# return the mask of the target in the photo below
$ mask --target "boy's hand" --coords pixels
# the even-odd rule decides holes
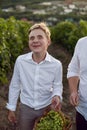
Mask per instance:
[[[54,96],[52,99],[51,108],[56,111],[59,111],[61,109],[61,105],[60,98],[59,96]]]
[[[16,123],[17,122],[16,118],[15,113],[16,112],[12,111],[9,110],[8,116],[8,120],[12,123]]]

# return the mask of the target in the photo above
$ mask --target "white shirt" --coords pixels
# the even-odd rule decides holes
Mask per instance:
[[[60,61],[54,58],[50,55],[47,53],[45,60],[39,63],[39,64],[33,61],[32,56],[32,52],[25,54],[18,57],[15,64],[13,75],[10,85],[9,92],[9,102],[8,102],[6,107],[11,110],[15,112],[17,101],[20,93],[20,99],[21,103],[25,104],[37,110],[47,106],[51,103],[51,100],[54,95],[58,95],[62,100],[62,88],[63,90],[62,81],[62,65]]]
[[[77,111],[82,114],[85,118],[87,121],[87,37],[85,37],[80,39],[79,39],[76,45],[74,54],[70,63],[68,67],[67,79],[68,78],[74,76],[79,76],[80,80],[79,87],[79,93],[80,99],[78,107],[76,107]]]

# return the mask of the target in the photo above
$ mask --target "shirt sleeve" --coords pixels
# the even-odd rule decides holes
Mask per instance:
[[[20,78],[18,65],[17,60],[14,67],[14,71],[13,74],[9,88],[9,95],[8,100],[9,100],[6,106],[6,108],[10,110],[15,111],[17,103],[18,98],[20,91]]]
[[[79,59],[78,54],[79,56],[79,45],[78,42],[75,48],[73,56],[68,66],[67,72],[68,70],[67,74],[67,78],[75,76],[79,76],[80,70],[80,66]]]
[[[63,71],[62,73],[63,69],[62,71],[62,65],[60,61],[59,65],[56,66],[58,66],[56,70],[55,75],[53,86],[53,92],[52,97],[56,95],[60,96],[61,101],[62,100],[62,96],[63,88],[62,80],[63,76],[62,78],[63,73],[62,75]]]

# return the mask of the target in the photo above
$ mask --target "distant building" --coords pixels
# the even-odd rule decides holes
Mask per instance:
[[[4,12],[13,12],[15,10],[11,7],[4,9],[1,10]]]
[[[16,10],[22,12],[26,11],[26,7],[22,5],[17,5],[16,8]]]

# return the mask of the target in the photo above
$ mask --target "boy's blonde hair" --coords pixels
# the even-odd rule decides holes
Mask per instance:
[[[29,32],[29,34],[32,30],[36,29],[40,29],[39,28],[43,30],[45,33],[48,39],[50,39],[51,34],[49,29],[45,23],[43,22],[39,23],[37,23],[30,27]]]

